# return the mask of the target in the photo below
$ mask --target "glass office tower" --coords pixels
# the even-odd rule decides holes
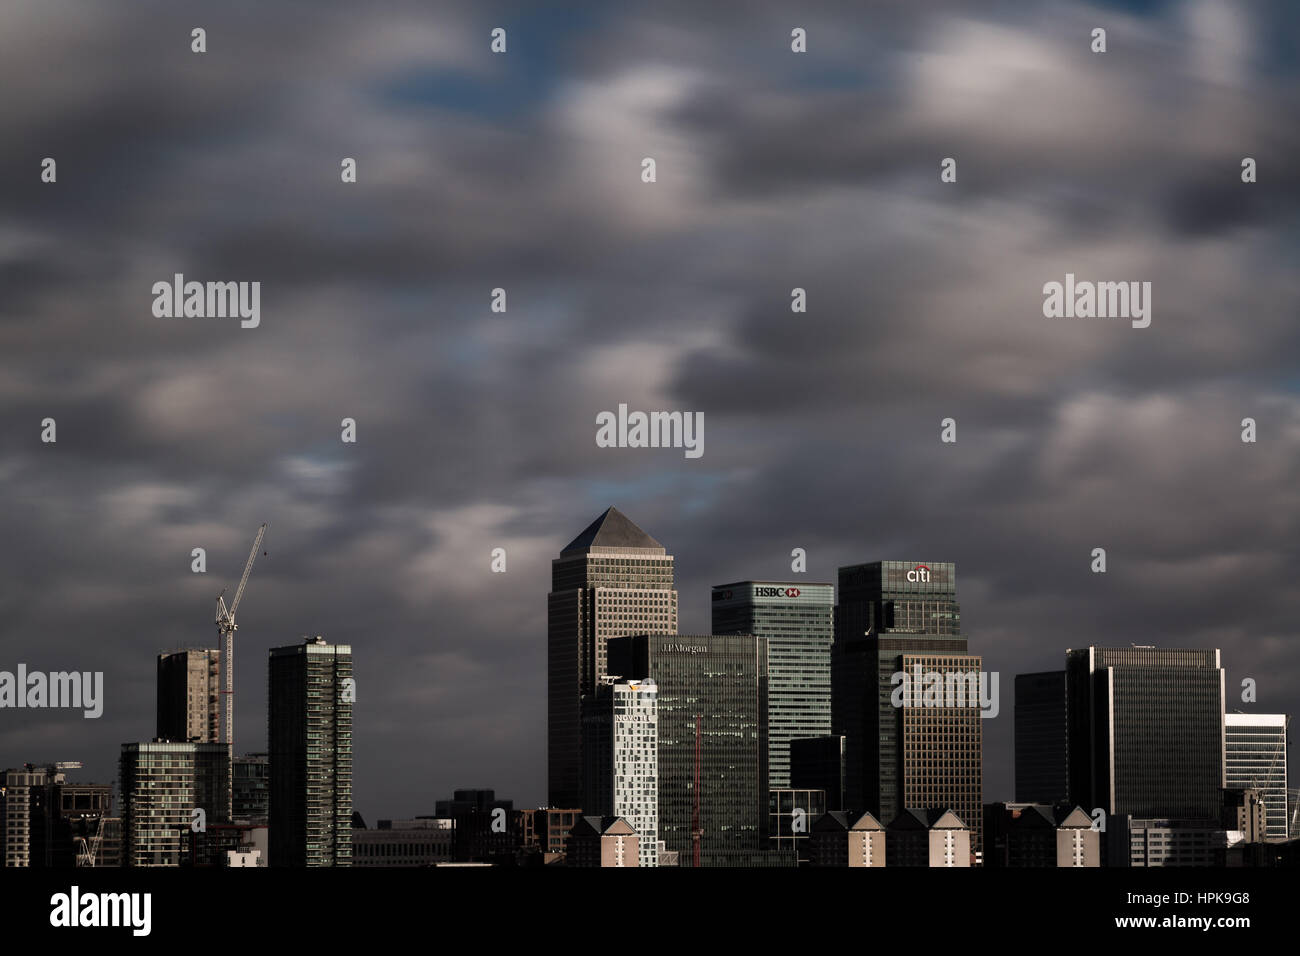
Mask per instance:
[[[768,806],[766,716],[767,654],[766,639],[747,635],[636,635],[609,640],[609,669],[627,681],[653,677],[658,692],[658,830],[667,850],[679,853],[679,866],[693,866],[695,821],[697,812],[701,866],[768,865],[774,857],[766,847],[766,817]],[[696,787],[696,750],[699,754],[698,791]]]
[[[943,679],[982,672],[982,658],[967,653],[967,641],[961,634],[959,606],[955,595],[955,566],[949,562],[884,561],[839,568],[834,645],[832,649],[833,733],[845,735],[846,809],[870,812],[886,825],[906,809],[940,808],[954,811],[971,831],[972,854],[982,858],[982,732],[979,706],[894,706],[895,674],[939,674]]]
[[[1225,766],[1226,786],[1231,789],[1250,789],[1260,791],[1264,803],[1266,839],[1270,842],[1282,842],[1289,838],[1287,787],[1287,732],[1289,716],[1281,714],[1252,714],[1230,713],[1225,715]]]
[[[834,588],[831,584],[747,581],[715,586],[712,590],[712,631],[716,634],[751,634],[768,640],[768,694],[769,786],[773,789],[792,787],[790,744],[795,739],[826,736],[831,732],[830,650],[833,640]]]
[[[1224,676],[1218,649],[1182,649],[1142,646],[1118,648],[1092,647],[1067,650],[1067,685],[1070,801],[1090,811],[1099,807],[1111,814],[1186,820],[1218,820],[1222,807],[1224,780]]]

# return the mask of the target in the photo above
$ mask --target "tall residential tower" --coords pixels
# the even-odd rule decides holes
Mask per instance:
[[[212,649],[189,649],[159,654],[157,661],[157,707],[156,738],[176,742],[216,743],[220,741],[220,692],[219,651]]]
[[[625,681],[608,676],[599,683],[585,710],[583,747],[585,759],[583,812],[588,815],[623,818],[635,831],[638,837],[639,866],[658,866],[658,725],[657,686],[653,679]]]
[[[300,644],[270,649],[268,723],[270,865],[275,866],[350,866],[352,850],[352,703],[355,698],[350,645],[331,645],[318,636]]]

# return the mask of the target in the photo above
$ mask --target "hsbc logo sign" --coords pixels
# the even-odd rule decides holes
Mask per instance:
[[[909,582],[916,583],[931,583],[932,575],[931,569],[927,566],[918,564],[914,568],[907,572],[906,578]]]
[[[760,587],[755,586],[754,591],[754,597],[779,597],[796,598],[800,596],[800,589],[796,587],[791,587],[785,588],[764,586]]]

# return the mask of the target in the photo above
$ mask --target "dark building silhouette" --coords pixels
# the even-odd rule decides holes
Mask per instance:
[[[1051,804],[1065,799],[1068,793],[1066,675],[1064,670],[1016,675],[1015,681],[1015,786],[1016,802]]]
[[[1083,809],[1066,803],[1047,804],[998,803],[985,806],[985,842],[984,867],[1100,867],[1100,832],[1093,829],[1093,820]]]
[[[513,809],[513,800],[497,799],[493,789],[463,789],[454,791],[452,800],[441,799],[436,802],[436,817],[453,820],[453,859],[457,862],[481,862],[511,865],[515,863],[523,841],[519,820]]]
[[[791,786],[796,789],[819,789],[825,793],[827,811],[839,811],[845,808],[845,738],[841,735],[796,739],[791,742]]]
[[[1070,801],[1091,812],[1095,808],[1140,819],[1204,820],[1213,823],[1219,819],[1224,785],[1224,674],[1217,649],[1115,648],[1091,647],[1067,651]]]

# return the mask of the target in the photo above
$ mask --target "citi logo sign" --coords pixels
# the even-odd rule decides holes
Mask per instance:
[[[782,588],[776,587],[755,587],[754,592],[754,597],[779,597],[798,598],[801,592],[797,587]]]
[[[906,576],[908,581],[914,583],[927,583],[931,582],[931,569],[924,565],[918,565],[908,571]]]

